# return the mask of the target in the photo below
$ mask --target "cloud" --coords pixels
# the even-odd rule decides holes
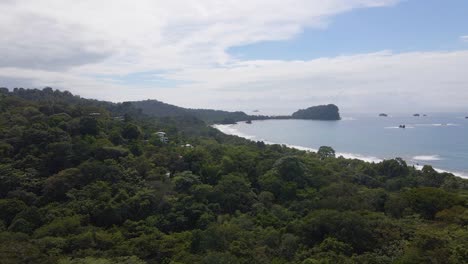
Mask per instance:
[[[187,69],[176,73],[169,73],[164,77],[186,81],[190,79],[193,83],[184,85],[185,94],[206,90],[211,92],[211,98],[205,97],[206,103],[214,104],[217,98],[230,98],[232,106],[237,102],[246,106],[257,105],[261,107],[272,108],[276,105],[289,105],[288,110],[320,103],[334,102],[348,110],[359,110],[376,109],[399,111],[409,111],[413,109],[426,111],[447,110],[458,110],[466,108],[468,80],[464,70],[468,67],[468,51],[442,52],[419,52],[395,54],[389,51],[318,59],[306,61],[246,61],[222,68]],[[189,103],[188,101],[178,100],[182,103]],[[225,100],[219,106],[226,105]]]
[[[460,38],[463,42],[467,42],[468,44],[468,35],[464,36],[460,36]]]
[[[4,38],[0,56],[8,59],[0,66],[12,66],[24,68],[58,69],[73,66],[94,64],[90,67],[83,67],[82,72],[93,71],[110,74],[127,74],[132,72],[215,64],[226,64],[235,59],[225,52],[227,48],[262,41],[287,39],[299,33],[306,27],[323,27],[331,16],[358,8],[382,6],[394,4],[396,0],[291,0],[287,1],[271,0],[235,1],[200,0],[196,1],[174,0],[162,1],[144,0],[134,1],[120,0],[82,1],[62,0],[19,0],[0,3],[0,10],[2,14],[0,32]]]
[[[80,34],[83,29],[77,26],[64,27],[59,21],[49,18],[36,15],[17,14],[17,16],[13,16],[8,19],[8,23],[0,23],[0,30],[2,37],[0,44],[0,67],[14,67],[53,70],[63,71],[75,66],[99,62],[109,56],[109,52],[105,50],[99,51],[91,47],[92,42],[87,42],[76,37]]]
[[[439,111],[460,111],[466,109],[468,78],[464,70],[468,67],[468,51],[395,53],[388,51],[382,52],[325,58],[303,61],[243,61],[234,63],[224,67],[194,67],[171,72],[159,73],[155,77],[158,81],[163,79],[176,81],[176,86],[163,86],[156,89],[150,85],[129,88],[118,81],[112,80],[78,77],[73,74],[53,73],[46,71],[28,70],[16,68],[0,70],[0,80],[4,77],[17,78],[28,76],[34,80],[36,87],[39,83],[56,87],[70,87],[71,92],[76,92],[86,97],[96,97],[116,101],[154,98],[189,107],[201,107],[208,106],[221,109],[242,110],[248,111],[254,108],[265,110],[271,109],[275,113],[288,113],[297,108],[332,102],[337,104],[345,111]]]
[[[393,54],[389,51],[304,61],[260,61],[243,60],[226,52],[229,48],[264,41],[279,41],[294,38],[306,28],[325,29],[335,15],[361,8],[383,7],[397,4],[398,0],[271,0],[229,1],[205,0],[194,1],[174,0],[141,0],[137,1],[119,0],[17,0],[13,1],[0,1],[0,33],[3,37],[0,46],[0,85],[13,84],[38,87],[49,86],[70,90],[83,96],[116,101],[155,98],[187,106],[239,109],[284,107],[284,111],[317,103],[335,102],[349,109],[367,109],[385,106],[391,109],[432,106],[436,108],[445,109],[464,106],[467,99],[467,76],[460,71],[467,68],[468,55],[466,51]],[[136,75],[148,80],[132,83],[124,80]]]

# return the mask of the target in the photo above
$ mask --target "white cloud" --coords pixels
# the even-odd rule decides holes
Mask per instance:
[[[468,54],[464,51],[446,53],[438,52],[394,54],[385,52],[302,61],[247,61],[232,56],[225,51],[231,47],[264,41],[289,39],[301,33],[306,27],[325,28],[334,15],[360,8],[396,5],[398,0],[262,0],[237,1],[201,0],[197,1],[169,0],[165,1],[145,0],[134,1],[122,0],[16,0],[12,1],[0,1],[0,33],[3,37],[0,46],[0,87],[3,83],[22,84],[38,87],[47,85],[67,89],[83,96],[118,101],[152,97],[187,106],[249,109],[255,106],[269,108],[280,106],[288,110],[317,103],[335,102],[350,109],[363,109],[385,105],[392,109],[407,107],[409,100],[414,107],[432,106],[447,109],[464,105],[467,99],[467,76],[460,71],[467,68]],[[114,77],[143,72],[159,74],[153,78],[174,80],[171,86],[164,82],[127,83],[119,81]]]
[[[468,44],[468,35],[464,36],[460,36],[460,38],[463,42],[467,42]]]
[[[396,0],[293,0],[287,1],[273,0],[235,1],[201,0],[197,1],[177,0],[158,1],[150,0],[129,1],[125,0],[83,0],[77,1],[67,0],[18,0],[0,3],[2,43],[0,57],[9,57],[1,66],[9,66],[55,68],[65,66],[88,65],[77,72],[95,71],[109,74],[113,73],[122,74],[134,72],[202,65],[224,64],[234,60],[224,51],[229,47],[262,41],[287,39],[299,33],[305,27],[322,27],[330,16],[357,8],[380,6],[393,4]]]
[[[363,110],[367,109],[401,111],[419,110],[428,111],[466,109],[468,78],[465,71],[468,67],[468,51],[408,53],[394,54],[388,51],[384,52],[318,59],[307,61],[254,61],[240,62],[230,67],[221,68],[189,69],[172,74],[168,74],[166,78],[178,78],[184,81],[195,81],[183,86],[184,95],[204,90],[212,96],[203,98],[208,101],[200,103],[213,104],[219,98],[231,98],[231,105],[245,104],[244,109],[254,106],[270,108],[281,105],[290,111],[296,108],[321,103],[334,102],[348,110]],[[181,97],[178,101],[182,104],[190,104]],[[227,105],[224,101],[219,103],[218,108]]]

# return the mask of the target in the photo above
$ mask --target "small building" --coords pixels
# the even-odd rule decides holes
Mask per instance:
[[[99,116],[102,114],[98,112],[92,112],[94,113],[89,113],[89,116],[93,116],[94,117]]]
[[[169,139],[168,137],[167,137],[165,132],[159,131],[160,132],[156,132],[155,135],[157,135],[162,143],[168,143]]]
[[[155,134],[160,137],[165,137],[166,135],[166,133],[161,131],[157,132]]]

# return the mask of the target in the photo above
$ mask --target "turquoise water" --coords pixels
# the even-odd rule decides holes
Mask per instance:
[[[411,115],[401,115],[384,117],[355,114],[346,116],[340,121],[285,120],[253,121],[251,125],[241,122],[235,125],[221,125],[215,126],[225,133],[239,135],[253,140],[285,144],[304,148],[317,149],[321,146],[325,145],[333,147],[337,153],[350,158],[358,158],[368,161],[377,161],[390,158],[399,157],[404,158],[409,164],[422,166],[428,164],[438,169],[452,172],[460,176],[468,177],[468,121],[463,114],[429,114],[425,116],[415,117]],[[405,129],[397,128],[401,124],[407,125]]]

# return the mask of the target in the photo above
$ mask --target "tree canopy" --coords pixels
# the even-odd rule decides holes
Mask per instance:
[[[0,263],[55,263],[66,264],[115,263],[119,264],[198,263],[466,263],[468,259],[468,181],[447,173],[440,173],[428,166],[419,171],[398,158],[372,163],[335,157],[332,147],[323,147],[316,153],[297,150],[281,145],[269,145],[222,134],[193,115],[169,116],[147,116],[130,103],[112,103],[85,99],[49,88],[41,90],[20,89],[0,89]],[[170,141],[163,143],[155,132],[164,131]]]
[[[340,120],[341,118],[339,113],[339,109],[336,105],[332,104],[327,104],[329,105],[322,105],[310,107],[306,109],[302,109],[297,111],[292,114],[292,118],[301,119],[324,120]]]

